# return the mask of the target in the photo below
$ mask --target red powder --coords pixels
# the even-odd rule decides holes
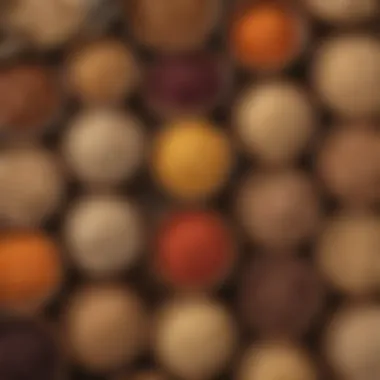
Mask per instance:
[[[227,275],[235,254],[233,238],[229,229],[218,215],[204,211],[179,212],[172,216],[159,233],[158,237],[155,260],[156,268],[164,279],[176,287],[205,288],[212,286]]]

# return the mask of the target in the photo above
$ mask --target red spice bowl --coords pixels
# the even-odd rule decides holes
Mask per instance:
[[[214,212],[193,210],[175,212],[163,223],[157,234],[154,250],[154,269],[162,280],[178,290],[209,290],[221,284],[231,272],[237,255],[236,246],[232,232],[221,216]]]
[[[39,134],[52,125],[54,121],[58,119],[62,110],[64,103],[64,97],[61,90],[59,77],[51,67],[41,64],[33,64],[21,63],[11,67],[4,67],[0,69],[0,129],[5,131],[6,135],[17,136],[28,136]]]

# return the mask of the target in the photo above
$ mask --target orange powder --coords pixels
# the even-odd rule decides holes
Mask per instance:
[[[294,58],[300,44],[300,30],[298,19],[291,11],[278,4],[270,2],[266,4],[259,4],[250,8],[234,20],[231,32],[231,45],[233,53],[237,61],[244,66],[254,70],[274,70],[282,68],[287,63]]]
[[[19,232],[5,233],[0,236],[0,306],[5,307],[22,307],[42,301],[55,291],[60,284],[62,279],[62,266],[60,261],[58,249],[52,240],[41,232],[29,231],[31,232]]]

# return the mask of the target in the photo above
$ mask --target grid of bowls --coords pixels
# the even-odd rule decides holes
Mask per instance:
[[[380,139],[379,128],[380,100],[380,3],[376,0],[118,0],[109,1],[22,0],[0,3],[0,311],[0,380],[202,380],[225,379],[248,380],[378,380],[380,376],[380,308],[378,296],[380,288]]]

